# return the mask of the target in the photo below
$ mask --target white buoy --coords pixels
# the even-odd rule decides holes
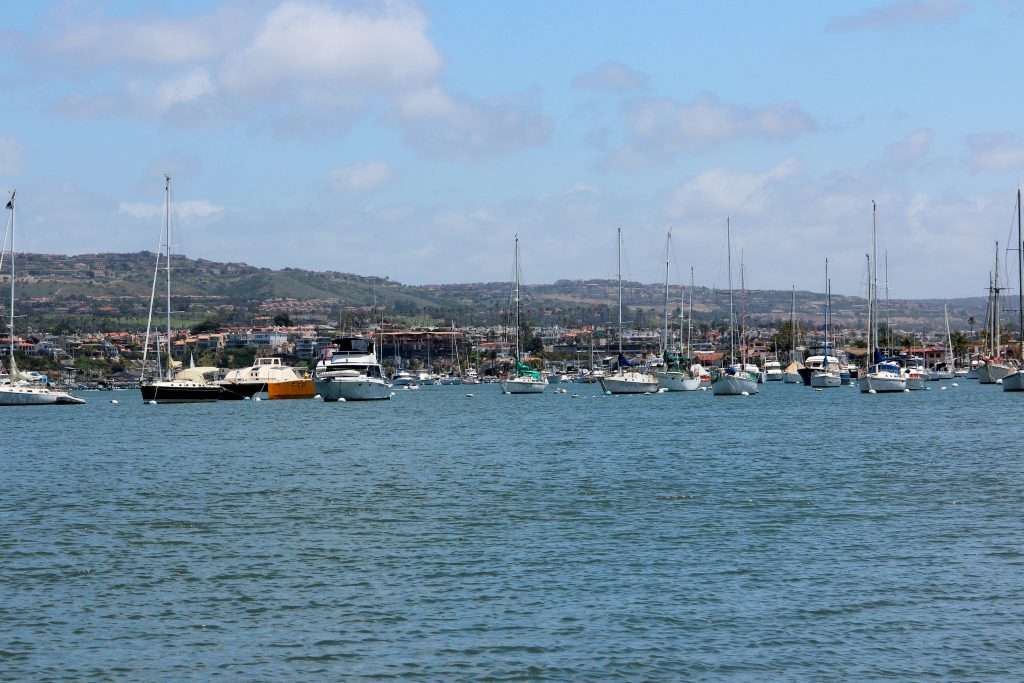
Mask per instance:
[[[816,392],[820,392],[824,390],[821,388],[815,388],[815,390]]]
[[[952,384],[953,387],[958,387],[959,385],[959,384],[955,382],[953,383]]]
[[[258,402],[263,400],[259,397],[255,397],[253,400]]]
[[[942,386],[941,388],[940,386],[940,391],[944,391],[948,389],[947,388],[946,386]]]
[[[869,389],[868,393],[871,394],[875,394],[878,392],[874,389]]]
[[[910,389],[906,388],[902,391],[905,393],[910,393]]]
[[[503,394],[507,395],[511,395],[511,392],[509,391],[504,391]]]
[[[338,402],[347,402],[347,400],[343,397],[339,397]]]
[[[314,399],[320,399],[322,398],[320,394],[316,394],[314,397]]]
[[[1001,378],[999,379],[997,379],[995,383],[997,384],[1001,384],[1003,383],[1003,379]]]
[[[605,394],[608,395],[612,395],[612,392],[610,391],[606,391]]]
[[[469,397],[474,397],[474,394],[472,393],[467,393],[466,396]]]
[[[575,393],[574,393],[570,396],[573,398],[578,398],[578,395]]]
[[[158,402],[154,400],[150,400],[148,403],[151,405],[156,405],[157,403]]]
[[[660,393],[665,393],[669,390],[666,388],[662,387],[657,390],[657,393],[662,394]]]
[[[751,395],[748,393],[750,392],[744,391],[740,393],[743,396],[747,396]]]
[[[115,399],[114,399],[110,401],[111,404],[116,405],[118,404],[118,401]]]
[[[247,397],[243,397],[243,400],[247,400],[245,401],[251,400],[251,397],[245,396]]]

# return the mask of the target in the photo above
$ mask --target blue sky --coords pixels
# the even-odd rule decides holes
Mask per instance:
[[[939,0],[849,3],[566,2],[368,1],[87,2],[9,3],[1,36],[0,185],[19,190],[19,249],[67,254],[156,248],[164,171],[173,174],[179,250],[193,257],[381,275],[409,283],[506,280],[512,273],[512,237],[519,233],[526,282],[614,275],[616,227],[624,228],[626,277],[660,281],[666,230],[674,229],[673,281],[686,278],[692,264],[699,284],[726,286],[725,216],[731,216],[736,258],[742,253],[749,287],[822,290],[826,256],[836,293],[863,293],[873,200],[878,201],[880,249],[888,252],[890,291],[894,297],[982,295],[998,239],[1005,248],[1014,223],[1015,193],[1024,163],[1016,33],[1024,13],[1016,3]]]

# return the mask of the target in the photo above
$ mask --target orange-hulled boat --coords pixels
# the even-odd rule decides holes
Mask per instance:
[[[267,382],[267,389],[268,397],[270,400],[283,399],[310,399],[314,397],[316,392],[312,379],[305,378],[303,379],[287,380]]]

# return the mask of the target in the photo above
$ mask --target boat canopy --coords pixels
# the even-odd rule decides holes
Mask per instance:
[[[374,344],[372,339],[360,337],[344,337],[332,340],[332,344],[336,346],[339,353],[353,353],[368,354],[373,353],[374,348]]]

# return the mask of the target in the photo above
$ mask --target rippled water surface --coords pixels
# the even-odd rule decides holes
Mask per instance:
[[[774,383],[753,397],[713,397],[710,392],[626,397],[599,396],[596,387],[565,385],[581,395],[502,396],[498,386],[426,387],[383,403],[229,402],[212,405],[143,405],[136,392],[90,393],[87,406],[5,409],[0,417],[0,680],[539,680],[727,680],[1024,679],[1024,484],[1021,422],[1024,396],[961,379],[959,388],[867,397],[848,387],[823,391]]]

